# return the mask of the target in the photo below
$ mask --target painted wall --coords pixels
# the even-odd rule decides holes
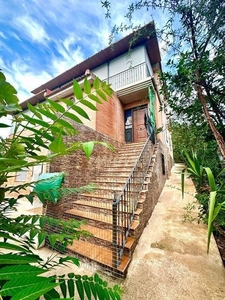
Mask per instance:
[[[109,62],[109,76],[112,76],[128,69],[144,62],[145,62],[145,50],[144,46],[141,46],[134,49],[133,48],[129,54],[127,53],[123,55],[122,55],[115,59]]]
[[[99,67],[92,70],[90,71],[92,72],[102,80],[107,80],[107,78],[129,69],[142,63],[146,62],[148,66],[148,68],[151,74],[152,74],[152,70],[150,62],[144,45],[133,49],[132,49],[130,53],[126,53],[110,61],[109,62],[108,64],[104,64]]]
[[[148,73],[149,71],[149,76],[152,77],[153,76],[153,72],[151,64],[148,56],[146,48],[144,48],[145,61],[147,66],[146,66],[148,70],[147,69],[147,74],[146,74],[148,77]]]
[[[108,63],[104,64],[98,67],[93,69],[93,70],[90,71],[102,80],[106,80],[108,77]]]

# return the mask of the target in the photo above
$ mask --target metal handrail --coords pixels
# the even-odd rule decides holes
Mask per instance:
[[[144,62],[139,64],[138,64],[118,73],[115,74],[105,79],[108,83],[112,84],[113,89],[117,90],[118,89],[122,88],[122,87],[133,83],[137,81],[142,80],[149,76],[150,76],[149,73],[147,66],[148,65]]]
[[[148,171],[149,166],[151,161],[151,157],[149,154],[151,144],[149,136],[144,146],[124,186],[120,194],[116,197],[115,193],[113,204],[112,206],[113,216],[113,267],[117,268],[120,263],[121,258],[123,254],[125,246],[131,227],[141,190],[143,189],[144,181]],[[137,185],[138,191],[134,189]]]

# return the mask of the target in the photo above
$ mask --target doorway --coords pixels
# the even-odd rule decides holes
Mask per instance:
[[[134,143],[146,141],[147,137],[147,133],[145,125],[145,118],[146,106],[141,106],[143,107],[127,110],[125,112],[125,140],[127,143],[136,142]]]

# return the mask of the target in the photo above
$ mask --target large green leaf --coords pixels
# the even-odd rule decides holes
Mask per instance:
[[[89,300],[91,300],[91,290],[89,282],[85,281],[84,280],[83,284],[86,295],[88,299]]]
[[[47,236],[47,233],[45,232],[41,233],[39,233],[38,236],[38,245],[41,245],[43,243]]]
[[[74,299],[75,293],[75,283],[73,279],[69,279],[67,283],[68,287],[69,296],[73,298],[71,299]]]
[[[83,151],[84,151],[87,158],[89,159],[93,151],[94,147],[94,142],[92,141],[88,141],[90,142],[86,142],[82,143]]]
[[[95,285],[96,284],[92,281],[90,281],[90,286],[92,293],[93,297],[94,295],[95,300],[97,300],[98,299],[97,292]]]
[[[62,135],[60,132],[59,134],[56,138],[49,146],[49,148],[52,152],[57,153],[61,153],[65,151],[66,150],[66,146],[63,141]]]
[[[74,79],[73,86],[73,90],[75,97],[79,100],[81,100],[83,98],[83,94],[82,89],[78,82],[75,80]]]
[[[103,91],[99,90],[96,90],[96,93],[105,101],[107,101],[107,98]]]
[[[11,127],[11,125],[5,124],[4,123],[0,123],[0,128],[7,128]]]
[[[96,95],[90,94],[87,96],[92,100],[100,104],[102,104],[102,102]]]
[[[5,242],[0,242],[0,249],[3,249],[1,248],[5,249],[18,251],[22,251],[22,252],[26,250],[26,249],[20,246],[13,244]]]
[[[84,290],[83,283],[81,279],[77,279],[76,281],[76,285],[79,296],[81,300],[84,300]]]
[[[38,118],[42,120],[42,114],[39,113],[37,109],[37,107],[32,106],[28,101],[27,105],[28,109]]]
[[[85,78],[84,83],[84,91],[86,94],[90,94],[91,92],[91,87],[89,82],[87,78]]]
[[[63,129],[68,129],[72,131],[70,132],[76,132],[76,130],[70,123],[63,119],[60,119],[56,122],[59,124],[63,126],[65,128]],[[67,116],[66,113],[63,115]]]
[[[50,99],[47,99],[48,103],[58,112],[63,113],[65,112],[65,108],[60,104],[59,103],[54,101]]]
[[[35,263],[39,261],[39,259],[34,255],[28,255],[22,256],[14,254],[1,254],[0,257],[0,265],[5,265],[22,264]]]
[[[70,112],[67,112],[63,115],[68,118],[69,118],[74,121],[81,124],[83,123],[80,118]]]
[[[72,262],[77,266],[81,265],[80,264],[79,261],[80,260],[75,257],[69,256],[67,256],[65,257],[60,258],[59,262],[61,263],[68,262]]]
[[[68,108],[73,105],[74,105],[74,101],[71,99],[59,99],[60,101],[66,104]]]
[[[5,238],[3,239],[7,240],[9,239],[14,241],[17,242],[19,241],[14,237],[8,233],[0,231],[0,237]],[[1,229],[2,231],[2,228]]]
[[[112,96],[113,92],[112,88],[111,88],[110,84],[108,84],[104,81],[103,83],[102,81],[101,87],[104,92],[109,96]]]
[[[14,277],[32,276],[42,274],[48,270],[45,270],[36,266],[34,266],[27,264],[23,265],[17,264],[19,265],[11,265],[3,267],[0,270],[0,280],[8,280],[16,278]]]
[[[74,106],[71,106],[71,110],[72,109],[78,113],[78,114],[87,119],[90,120],[89,116],[88,115],[83,108],[80,107],[76,105],[72,105]]]
[[[60,294],[54,289],[51,290],[46,293],[45,292],[44,299],[49,300],[55,299],[54,300],[60,299]],[[65,299],[64,297],[63,299]]]
[[[65,275],[63,275],[59,277],[60,288],[62,293],[63,297],[66,298],[67,292],[67,287],[65,279],[64,280]]]
[[[32,300],[37,299],[44,294],[51,290],[58,285],[57,283],[53,283],[47,282],[48,283],[42,282],[35,284],[34,282],[33,285],[26,288],[21,291],[13,296],[11,299],[12,300]]]
[[[18,274],[15,274],[14,278],[4,284],[1,290],[1,295],[4,296],[11,296],[15,295],[26,288],[33,287],[33,285],[41,282],[43,284],[47,282],[48,284],[51,280],[47,277],[45,277],[35,276],[38,274],[34,274],[33,276],[30,274],[20,274],[18,277]]]
[[[207,167],[204,168],[207,174],[208,180],[210,186],[210,190],[212,191],[216,191],[217,189],[214,176],[211,169]]]
[[[95,105],[94,105],[88,101],[86,100],[81,100],[80,103],[81,103],[91,109],[91,110],[98,111],[98,110]]]
[[[100,86],[100,81],[98,77],[96,77],[93,84],[95,90],[98,90]]]
[[[214,211],[216,200],[216,193],[217,195],[216,191],[211,191],[210,194],[209,205],[209,209],[208,226],[208,234],[207,249],[207,253],[209,253],[209,251],[211,236],[213,227],[213,223],[214,219],[213,220],[214,215]]]
[[[56,121],[58,118],[56,115],[46,110],[41,108],[40,106],[38,109],[38,110],[41,114],[47,117],[47,118],[53,120],[51,121]]]
[[[26,120],[31,124],[35,125],[39,125],[45,128],[49,128],[49,123],[46,122],[42,120],[34,118],[35,117],[30,117],[27,115],[23,113],[24,114],[22,114],[25,120]]]
[[[27,163],[26,160],[19,160],[18,162],[18,159],[16,159],[8,157],[0,157],[0,164],[5,163],[7,163],[7,165],[15,165],[20,166],[20,168]]]

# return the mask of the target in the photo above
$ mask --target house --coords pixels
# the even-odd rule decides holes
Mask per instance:
[[[159,75],[162,71],[159,47],[153,23],[149,23],[140,30],[129,35],[49,81],[32,91],[35,95],[22,103],[22,107],[25,111],[28,103],[35,104],[45,101],[45,96],[58,102],[60,98],[73,98],[73,78],[82,84],[85,77],[91,84],[96,76],[111,84],[115,94],[102,104],[96,103],[97,111],[88,111],[91,120],[83,119],[84,125],[73,123],[79,134],[69,139],[82,141],[95,140],[111,143],[116,148],[114,152],[98,145],[88,161],[82,153],[77,152],[67,157],[61,157],[53,161],[48,168],[47,172],[66,172],[65,186],[77,187],[94,182],[97,187],[94,191],[69,196],[59,200],[57,204],[48,203],[46,209],[46,215],[67,219],[71,218],[84,219],[88,222],[82,227],[93,234],[89,239],[82,239],[73,243],[67,250],[73,254],[90,260],[100,265],[115,276],[125,276],[135,247],[142,232],[152,212],[172,166],[172,150],[171,141],[166,114],[166,104],[160,92],[160,86]]]

